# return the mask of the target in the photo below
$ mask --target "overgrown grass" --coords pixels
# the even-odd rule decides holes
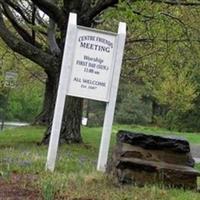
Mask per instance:
[[[60,145],[58,153],[58,158],[56,164],[56,169],[54,173],[44,171],[47,153],[47,146],[38,146],[37,143],[41,141],[45,127],[26,127],[21,128],[11,129],[0,132],[0,176],[9,181],[9,179],[12,173],[19,174],[29,174],[37,176],[37,181],[33,183],[34,187],[39,188],[44,199],[72,199],[111,200],[126,200],[139,199],[154,200],[158,199],[185,200],[194,200],[200,199],[200,194],[192,191],[186,191],[179,189],[167,189],[156,186],[148,186],[141,188],[134,186],[117,186],[107,177],[103,174],[95,171],[102,128],[83,128],[82,133],[84,144],[78,145]],[[172,135],[187,138],[191,143],[200,144],[200,134],[196,133],[181,133],[175,132],[173,133],[166,130],[152,127],[118,125],[114,125],[111,144],[111,147],[115,142],[115,136],[118,130],[122,129],[153,134]]]

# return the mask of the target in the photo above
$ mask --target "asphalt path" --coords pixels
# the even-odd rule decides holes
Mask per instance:
[[[192,156],[195,161],[195,163],[200,163],[200,145],[192,144],[190,146]]]

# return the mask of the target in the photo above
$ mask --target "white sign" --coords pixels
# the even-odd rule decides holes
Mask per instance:
[[[51,134],[47,158],[46,169],[54,171],[60,133],[65,102],[66,95],[98,100],[106,102],[106,108],[102,135],[97,166],[97,170],[101,171],[105,171],[107,162],[112,126],[114,115],[119,80],[126,34],[126,24],[119,22],[118,34],[77,26],[77,15],[73,13],[70,13],[63,58],[55,108]]]
[[[17,78],[18,74],[15,72],[9,71],[5,73],[5,85],[4,83],[5,87],[14,88],[16,86]]]
[[[82,117],[82,124],[83,126],[87,126],[88,118],[84,117]]]
[[[67,94],[73,96],[104,101],[109,101],[110,85],[112,79],[113,69],[113,60],[116,36],[116,34],[110,34],[99,32],[95,30],[88,29],[80,27],[78,27],[76,40],[75,43],[75,53],[72,68],[72,72],[70,80],[69,87]]]

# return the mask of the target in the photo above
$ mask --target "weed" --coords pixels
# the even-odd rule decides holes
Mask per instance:
[[[53,182],[51,178],[49,178],[45,180],[42,182],[42,195],[44,199],[45,200],[54,200],[54,199],[56,192],[56,183]]]

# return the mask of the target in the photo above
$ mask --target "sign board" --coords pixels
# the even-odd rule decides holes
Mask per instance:
[[[73,63],[72,67],[72,71],[69,86],[67,93],[69,95],[74,96],[91,99],[102,101],[109,101],[110,86],[112,78],[113,70],[113,62],[116,34],[110,34],[96,31],[88,28],[78,27],[76,39],[75,44],[75,51]]]
[[[4,86],[7,87],[12,88],[16,87],[17,77],[18,76],[16,72],[9,71],[5,73],[5,81]]]
[[[88,118],[84,117],[82,117],[82,124],[83,126],[87,126]]]
[[[66,95],[67,95],[97,100],[106,102],[106,108],[102,135],[97,166],[97,170],[105,172],[108,155],[112,126],[114,115],[119,80],[126,34],[126,24],[119,22],[118,34],[89,28],[77,26],[77,15],[73,13],[70,13],[67,32],[64,52],[57,95],[50,140],[47,158],[46,169],[54,171],[59,140]]]

